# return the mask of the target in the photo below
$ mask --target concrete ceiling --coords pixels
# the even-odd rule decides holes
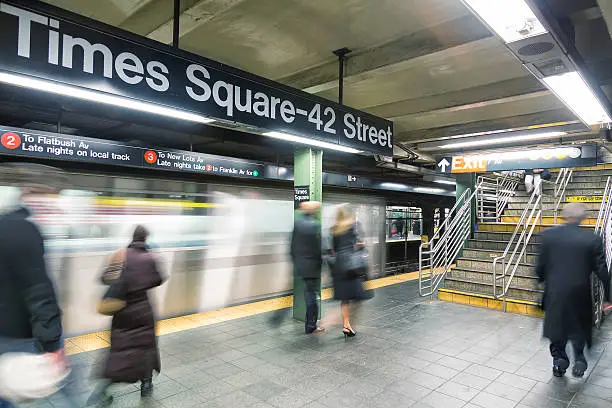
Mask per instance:
[[[338,62],[332,51],[345,46],[352,49],[346,69],[344,102],[348,105],[391,119],[395,123],[396,141],[412,143],[476,131],[502,129],[576,120],[576,116],[542,86],[459,0],[182,0],[180,47],[187,50],[333,100],[337,99]],[[173,0],[46,0],[51,4],[165,43],[172,42]],[[566,5],[565,13],[580,21],[602,20],[595,0],[541,0]],[[612,65],[598,57],[591,64],[612,77]],[[595,45],[585,44],[583,48],[591,50]],[[584,7],[568,6],[580,2]]]

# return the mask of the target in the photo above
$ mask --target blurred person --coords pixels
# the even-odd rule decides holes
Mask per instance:
[[[23,201],[25,196],[37,193],[37,186],[31,184],[18,187],[0,187],[0,354],[12,352],[43,353],[51,355],[56,363],[67,369],[68,363],[63,351],[61,313],[53,285],[48,275],[45,263],[43,238],[38,228],[28,220],[30,213]],[[13,407],[10,402],[0,399],[0,408]],[[46,188],[39,185],[40,190]]]
[[[337,210],[335,223],[332,227],[332,254],[334,258],[332,272],[334,295],[334,300],[341,300],[341,310],[343,326],[342,332],[345,337],[354,337],[356,333],[350,322],[350,303],[363,300],[368,297],[362,285],[362,277],[368,271],[364,256],[365,244],[361,237],[360,227],[347,205],[342,205]]]
[[[527,194],[531,194],[535,189],[537,195],[542,195],[542,180],[550,180],[552,176],[548,169],[530,169],[525,171],[525,180],[524,180]]]
[[[564,207],[563,214],[566,224],[549,229],[542,233],[542,242],[536,268],[538,278],[546,284],[542,301],[542,308],[545,312],[543,336],[550,340],[550,352],[553,359],[553,374],[557,377],[563,376],[570,364],[566,349],[568,341],[572,343],[575,361],[572,374],[577,377],[582,377],[588,367],[584,354],[585,345],[590,347],[592,340],[593,311],[591,292],[591,274],[594,273],[605,283],[605,300],[610,301],[609,277],[601,238],[592,232],[579,227],[587,213],[585,206],[579,203],[569,203]]]
[[[153,309],[149,300],[147,291],[163,284],[163,280],[154,257],[149,251],[146,243],[149,233],[143,226],[137,226],[134,231],[132,241],[125,251],[125,262],[121,277],[122,291],[125,296],[125,306],[113,315],[111,327],[110,350],[107,356],[102,373],[103,381],[89,399],[88,405],[97,404],[101,406],[109,406],[114,399],[106,392],[112,383],[134,383],[141,382],[141,397],[149,397],[153,391],[152,376],[154,371],[159,373],[161,369],[161,364],[155,329],[155,319]],[[111,256],[110,264],[115,263],[117,258],[122,257],[118,252]]]

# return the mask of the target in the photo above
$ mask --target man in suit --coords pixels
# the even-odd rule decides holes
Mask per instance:
[[[572,374],[577,377],[582,377],[587,369],[587,363],[583,352],[585,345],[591,346],[593,314],[591,291],[591,274],[594,273],[604,282],[606,297],[609,301],[609,278],[601,239],[591,231],[579,226],[586,216],[586,208],[580,203],[570,203],[565,206],[563,215],[567,224],[549,229],[542,234],[542,241],[536,271],[540,281],[546,282],[542,306],[546,313],[543,336],[550,340],[550,352],[553,358],[553,374],[558,377],[563,376],[570,364],[568,356],[565,351],[567,343],[571,340],[573,348],[575,361]]]
[[[305,331],[308,334],[324,332],[323,328],[317,326],[318,312],[318,298],[320,287],[322,260],[322,246],[320,224],[315,215],[320,211],[321,203],[311,201],[301,203],[300,208],[303,214],[295,223],[292,237],[290,254],[294,265],[295,277],[303,279],[304,285],[304,292],[306,304]]]

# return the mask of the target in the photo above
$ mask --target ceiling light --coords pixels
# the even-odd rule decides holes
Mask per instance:
[[[589,125],[611,122],[610,116],[587,84],[578,72],[571,72],[543,78],[544,83],[582,120]]]
[[[123,97],[62,84],[46,80],[0,72],[0,82],[18,86],[47,92],[59,95],[72,97],[84,100],[106,104],[147,113],[155,114],[168,117],[201,123],[210,123],[215,121],[202,115],[192,113],[177,109],[171,108]]]
[[[492,145],[523,141],[546,139],[562,136],[568,134],[565,132],[545,132],[502,137],[480,140],[476,140],[452,143],[444,144],[437,147],[447,149],[451,149],[473,147],[488,146]]]
[[[389,188],[402,189],[406,189],[407,187],[407,186],[403,184],[387,182],[384,182],[379,185],[382,187]]]
[[[524,0],[464,0],[464,3],[476,14],[496,33],[507,43],[514,42],[526,38],[546,33],[547,31],[528,5]]]
[[[444,180],[439,179],[435,180],[432,180],[436,183],[448,185],[456,185],[456,182],[451,180]]]
[[[442,193],[447,192],[449,191],[442,189],[438,188],[418,187],[417,187],[413,189],[415,192],[428,193]]]
[[[349,153],[361,153],[361,151],[353,148],[347,147],[337,144],[302,137],[280,132],[276,132],[267,132],[262,135],[273,138],[297,143],[309,145],[322,148],[344,152]]]
[[[572,147],[558,147],[560,148],[540,149],[528,149],[502,152],[479,155],[473,155],[467,156],[472,160],[497,161],[509,160],[526,159],[532,160],[549,159],[554,157],[560,159],[568,157],[575,158],[581,157],[582,152],[580,148]]]

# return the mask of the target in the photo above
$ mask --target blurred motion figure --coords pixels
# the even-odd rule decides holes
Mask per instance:
[[[582,377],[588,366],[583,352],[585,345],[590,346],[592,341],[592,330],[593,314],[591,291],[591,274],[595,273],[605,286],[605,297],[608,302],[610,297],[609,278],[601,239],[593,233],[579,226],[586,216],[586,208],[580,203],[570,203],[565,206],[563,213],[566,223],[565,225],[549,229],[542,234],[542,241],[536,269],[539,280],[545,282],[545,288],[542,304],[545,315],[543,336],[550,340],[550,352],[553,359],[553,374],[558,377],[563,376],[570,364],[565,350],[568,340],[572,342],[575,361],[572,374],[577,377]]]
[[[161,366],[160,357],[156,338],[154,313],[148,295],[147,291],[161,285],[163,281],[155,259],[148,249],[146,243],[148,232],[143,226],[137,226],[133,234],[133,238],[127,249],[125,257],[125,264],[122,274],[122,289],[125,296],[125,307],[113,315],[111,329],[110,350],[105,362],[102,374],[104,380],[89,400],[89,404],[110,405],[113,399],[107,392],[108,387],[113,383],[132,383],[141,382],[141,397],[150,397],[153,388],[152,381],[153,371],[160,372]]]
[[[31,214],[22,202],[23,195],[35,193],[36,185],[23,185],[19,187],[0,187],[0,354],[11,352],[48,353],[53,355],[57,364],[67,367],[67,362],[63,354],[61,338],[62,334],[61,313],[52,283],[47,273],[44,257],[43,239],[39,230],[28,218]],[[13,406],[0,398],[0,408],[6,408]]]
[[[365,300],[368,297],[362,285],[362,278],[367,272],[367,266],[365,258],[365,244],[362,239],[361,229],[347,205],[340,205],[337,211],[335,223],[332,227],[332,252],[335,257],[332,269],[332,273],[334,292],[334,300],[341,300],[341,311],[343,323],[342,331],[345,337],[354,337],[356,333],[350,324],[350,302]]]
[[[320,227],[320,223],[315,217],[321,206],[320,202],[309,201],[300,204],[300,209],[303,213],[302,217],[296,220],[292,236],[290,253],[295,272],[297,278],[302,278],[304,285],[304,296],[306,304],[305,331],[308,334],[313,334],[324,332],[324,328],[317,326],[317,321],[319,312],[318,305],[318,299],[321,279],[322,257],[322,245]]]

